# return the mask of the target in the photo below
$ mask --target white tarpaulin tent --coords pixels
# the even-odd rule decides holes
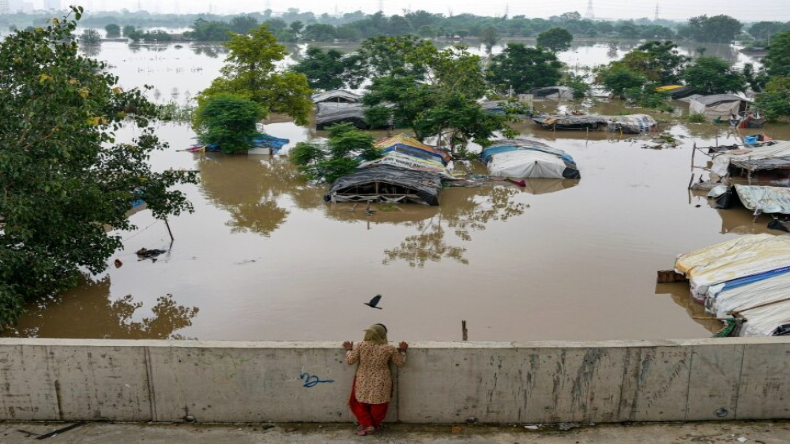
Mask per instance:
[[[680,255],[676,261],[675,266],[676,271],[689,277],[691,292],[695,299],[702,301],[708,296],[709,287],[729,281],[766,272],[777,269],[790,266],[790,236],[776,236],[768,234],[760,234],[740,237],[715,245],[688,253]]]
[[[519,178],[549,178],[562,179],[566,177],[562,175],[566,168],[565,162],[559,157],[555,155],[538,151],[517,150],[494,155],[488,165],[488,169],[491,175],[495,176]]]
[[[790,300],[785,300],[771,304],[744,311],[740,313],[744,320],[743,327],[740,336],[773,336],[775,331],[780,327],[790,324]]]
[[[713,158],[711,172],[721,177],[727,176],[730,164],[751,171],[790,168],[790,142],[786,141],[775,141],[775,144],[754,148],[746,148],[738,150],[729,151],[725,151]]]
[[[745,111],[747,100],[735,95],[720,94],[716,95],[700,96],[691,98],[689,102],[689,110],[690,114],[702,114],[711,119],[720,118],[724,120],[728,120],[732,114],[738,115],[740,111]]]

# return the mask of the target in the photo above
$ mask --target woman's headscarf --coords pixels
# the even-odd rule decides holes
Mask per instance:
[[[387,331],[386,327],[382,324],[375,324],[366,329],[365,332],[364,341],[370,342],[376,344],[388,344]]]

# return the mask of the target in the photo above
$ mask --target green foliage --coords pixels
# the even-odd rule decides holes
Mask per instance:
[[[669,112],[673,110],[672,105],[668,101],[670,94],[666,92],[658,92],[655,90],[658,85],[654,83],[647,83],[642,86],[626,89],[623,94],[626,99],[642,107],[656,110]]]
[[[194,128],[202,143],[218,145],[224,153],[234,153],[247,152],[252,146],[252,140],[259,134],[256,130],[256,124],[261,114],[260,108],[253,102],[243,97],[226,94],[218,94],[208,98],[196,111],[198,125]]]
[[[305,75],[311,88],[326,90],[338,89],[346,87],[354,89],[358,88],[364,79],[360,73],[365,70],[361,56],[357,54],[344,55],[337,50],[331,49],[325,51],[315,46],[309,46],[305,57],[294,66],[291,70]]]
[[[498,35],[496,28],[492,26],[487,26],[483,31],[481,37],[481,41],[485,46],[488,53],[490,53],[493,47],[497,42],[499,40]]]
[[[696,59],[694,63],[686,68],[682,76],[688,86],[693,87],[699,94],[715,94],[739,92],[746,88],[746,80],[742,74],[731,67],[729,63],[719,58],[703,56]]]
[[[117,38],[121,36],[121,29],[119,25],[112,23],[114,24],[109,24],[105,26],[105,29],[107,38]]]
[[[642,89],[647,81],[645,77],[631,70],[621,62],[612,62],[606,67],[600,69],[597,74],[596,78],[596,82],[604,86],[607,90],[611,91],[613,95],[623,97],[626,90]]]
[[[689,115],[688,113],[686,120],[691,123],[705,123],[707,122],[707,118],[704,114],[700,113],[690,113]]]
[[[677,45],[670,41],[661,42],[657,41],[651,41],[640,46],[626,54],[621,61],[623,65],[633,72],[640,74],[650,81],[659,83],[663,85],[674,84],[678,82],[682,71],[689,58],[680,54],[677,49]]]
[[[768,53],[763,61],[769,75],[774,76],[790,77],[790,30],[774,36],[768,47]]]
[[[372,160],[381,157],[381,153],[374,145],[373,137],[348,123],[340,123],[328,128],[329,137],[326,147],[313,143],[302,142],[290,150],[290,158],[303,174],[311,180],[322,182],[332,182],[341,177],[353,173],[360,164],[358,158],[365,160]]]
[[[93,29],[84,30],[79,39],[80,44],[90,46],[95,45],[99,45],[101,42],[101,35],[97,30]]]
[[[240,15],[231,19],[229,29],[233,33],[246,35],[249,31],[258,27],[259,25],[258,21],[255,17],[248,15]]]
[[[758,71],[754,71],[754,66],[750,63],[746,63],[743,68],[742,73],[746,82],[753,91],[758,92],[763,91],[768,81],[768,76],[764,66]]]
[[[387,107],[380,105],[376,105],[364,108],[364,119],[369,128],[389,128],[394,126],[394,120],[393,112]]]
[[[748,33],[756,39],[759,40],[767,40],[773,37],[774,35],[785,32],[790,31],[790,23],[776,22],[770,22],[764,21],[752,24],[748,29]]]
[[[412,76],[421,77],[426,73],[425,56],[426,52],[433,52],[437,51],[432,43],[411,35],[394,37],[380,36],[368,39],[363,42],[359,51],[360,55],[367,63],[369,77],[376,77],[396,75],[401,76]]]
[[[720,15],[709,17],[705,15],[690,18],[688,24],[688,35],[691,40],[702,42],[730,43],[740,34],[743,24],[738,20],[726,15]]]
[[[247,98],[258,104],[264,117],[270,112],[289,115],[300,125],[306,124],[308,114],[312,109],[311,92],[304,74],[291,71],[282,72],[277,70],[276,63],[284,59],[287,54],[285,47],[279,44],[273,34],[269,32],[266,25],[262,25],[247,35],[233,34],[231,39],[224,44],[230,51],[220,76],[213,81],[210,87],[200,93],[197,98],[200,107],[211,96],[223,93],[231,94]]]
[[[223,42],[229,40],[231,35],[231,25],[225,22],[213,21],[208,21],[202,18],[198,18],[192,26],[192,31],[188,31],[184,35],[198,41],[209,42]]]
[[[560,81],[559,84],[562,85],[567,86],[573,89],[573,95],[574,99],[580,99],[584,98],[591,89],[590,85],[583,76],[571,73],[567,73]]]
[[[195,173],[179,171],[152,172],[148,162],[151,151],[163,148],[149,124],[157,108],[138,90],[124,91],[117,87],[118,81],[105,63],[78,55],[78,45],[71,37],[82,14],[82,8],[72,7],[74,18],[54,19],[46,26],[8,36],[0,45],[0,147],[0,214],[4,219],[0,239],[0,325],[13,324],[22,309],[22,304],[40,297],[52,296],[74,285],[82,270],[97,274],[106,268],[108,258],[123,245],[121,236],[109,234],[108,228],[127,231],[135,227],[125,216],[132,201],[140,195],[157,219],[192,209],[182,192],[169,190],[173,185],[196,182]],[[115,132],[124,124],[139,126],[137,139],[130,143],[115,143]]]
[[[537,46],[547,49],[554,53],[566,51],[570,48],[573,38],[572,34],[566,30],[561,28],[553,28],[539,34],[537,38]]]
[[[554,54],[543,48],[530,48],[521,43],[508,43],[503,52],[492,57],[489,67],[488,77],[491,82],[506,91],[511,86],[518,93],[525,93],[534,87],[538,87],[555,85],[562,76],[562,64]]]
[[[756,104],[757,108],[761,110],[767,120],[775,121],[783,117],[790,117],[790,78],[786,77],[778,76],[772,78],[766,85],[765,91],[757,96]]]

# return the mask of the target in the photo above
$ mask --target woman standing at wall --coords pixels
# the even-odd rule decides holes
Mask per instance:
[[[355,376],[350,398],[349,405],[359,424],[357,435],[362,436],[375,433],[379,428],[386,415],[388,406],[392,393],[392,379],[389,364],[391,360],[398,368],[405,364],[405,356],[408,346],[407,342],[400,342],[398,349],[389,344],[387,338],[387,328],[382,324],[375,324],[365,330],[364,341],[352,344],[349,340],[343,343],[346,353],[346,360],[349,365],[359,363]]]

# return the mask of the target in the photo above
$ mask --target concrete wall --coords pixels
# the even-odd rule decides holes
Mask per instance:
[[[396,389],[389,419],[417,423],[457,423],[473,416],[486,423],[602,422],[790,418],[790,338],[734,338],[672,341],[488,343],[416,343],[409,349],[407,365],[394,374]],[[204,422],[331,422],[352,420],[347,404],[354,368],[346,365],[340,343],[318,342],[245,342],[0,339],[0,420],[81,420],[180,421],[187,413]]]

